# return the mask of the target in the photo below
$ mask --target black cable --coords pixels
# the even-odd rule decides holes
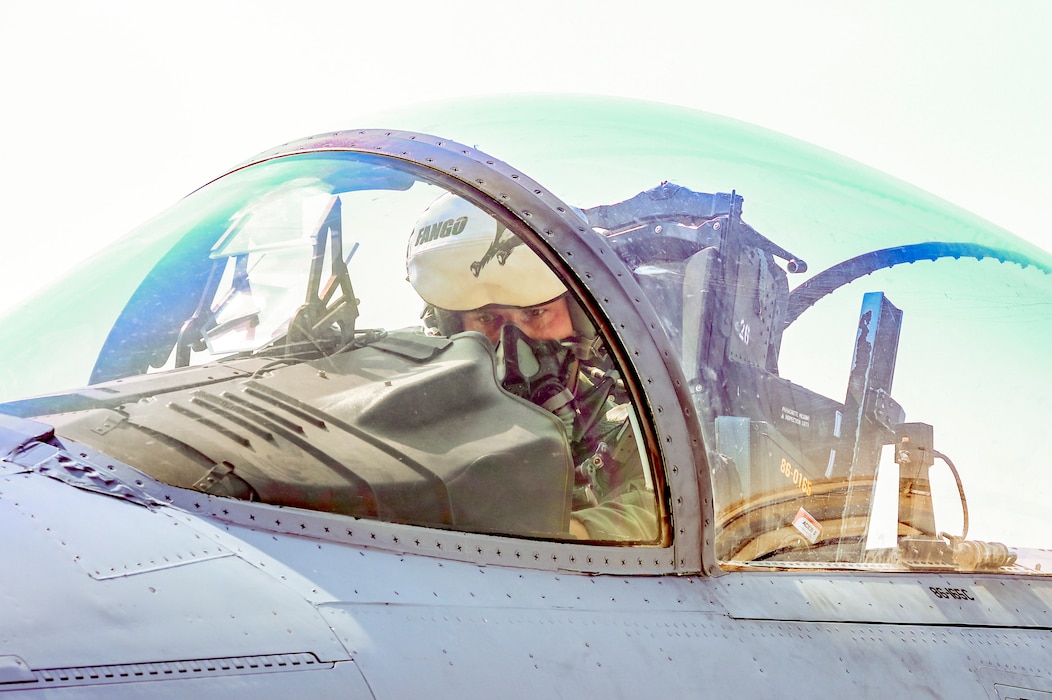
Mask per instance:
[[[943,453],[933,450],[933,453],[935,457],[944,461],[950,469],[955,479],[959,493],[962,506],[963,520],[961,540],[967,539],[969,524],[969,514],[966,496],[964,491],[963,484],[958,471],[950,458]]]

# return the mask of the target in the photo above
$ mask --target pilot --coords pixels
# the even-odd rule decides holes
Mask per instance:
[[[591,322],[553,271],[527,245],[494,218],[457,195],[447,194],[434,201],[418,219],[407,245],[408,279],[427,305],[425,323],[445,336],[465,331],[482,332],[496,348],[500,378],[505,389],[551,411],[564,422],[576,468],[570,534],[580,539],[612,541],[656,541],[659,535],[654,494],[646,488],[644,470],[629,418],[630,406],[618,374]]]

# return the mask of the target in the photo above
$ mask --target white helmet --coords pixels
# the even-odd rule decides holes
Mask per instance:
[[[565,293],[566,287],[546,264],[514,234],[493,217],[455,194],[447,193],[433,202],[421,215],[408,241],[407,252],[408,279],[418,294],[428,303],[440,309],[452,311],[469,311],[489,305],[528,307],[546,303]]]

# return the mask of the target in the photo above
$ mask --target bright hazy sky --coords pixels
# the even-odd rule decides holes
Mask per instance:
[[[842,153],[933,192],[1052,250],[1052,203],[1052,41],[1052,3],[1045,0],[873,0],[741,0],[674,2],[576,2],[572,0],[403,2],[182,0],[162,4],[128,0],[17,0],[0,10],[0,58],[5,72],[0,126],[7,139],[2,173],[4,274],[0,276],[0,312],[42,283],[245,158],[293,138],[357,125],[355,118],[380,108],[461,95],[525,91],[583,92],[627,96],[683,105],[748,121]]]

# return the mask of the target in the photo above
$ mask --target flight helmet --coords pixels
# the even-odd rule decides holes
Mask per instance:
[[[409,281],[424,301],[439,309],[450,311],[469,311],[492,305],[514,307],[528,307],[547,303],[567,292],[566,287],[541,258],[500,222],[471,203],[452,193],[447,193],[433,202],[418,219],[407,244],[407,271]]]

